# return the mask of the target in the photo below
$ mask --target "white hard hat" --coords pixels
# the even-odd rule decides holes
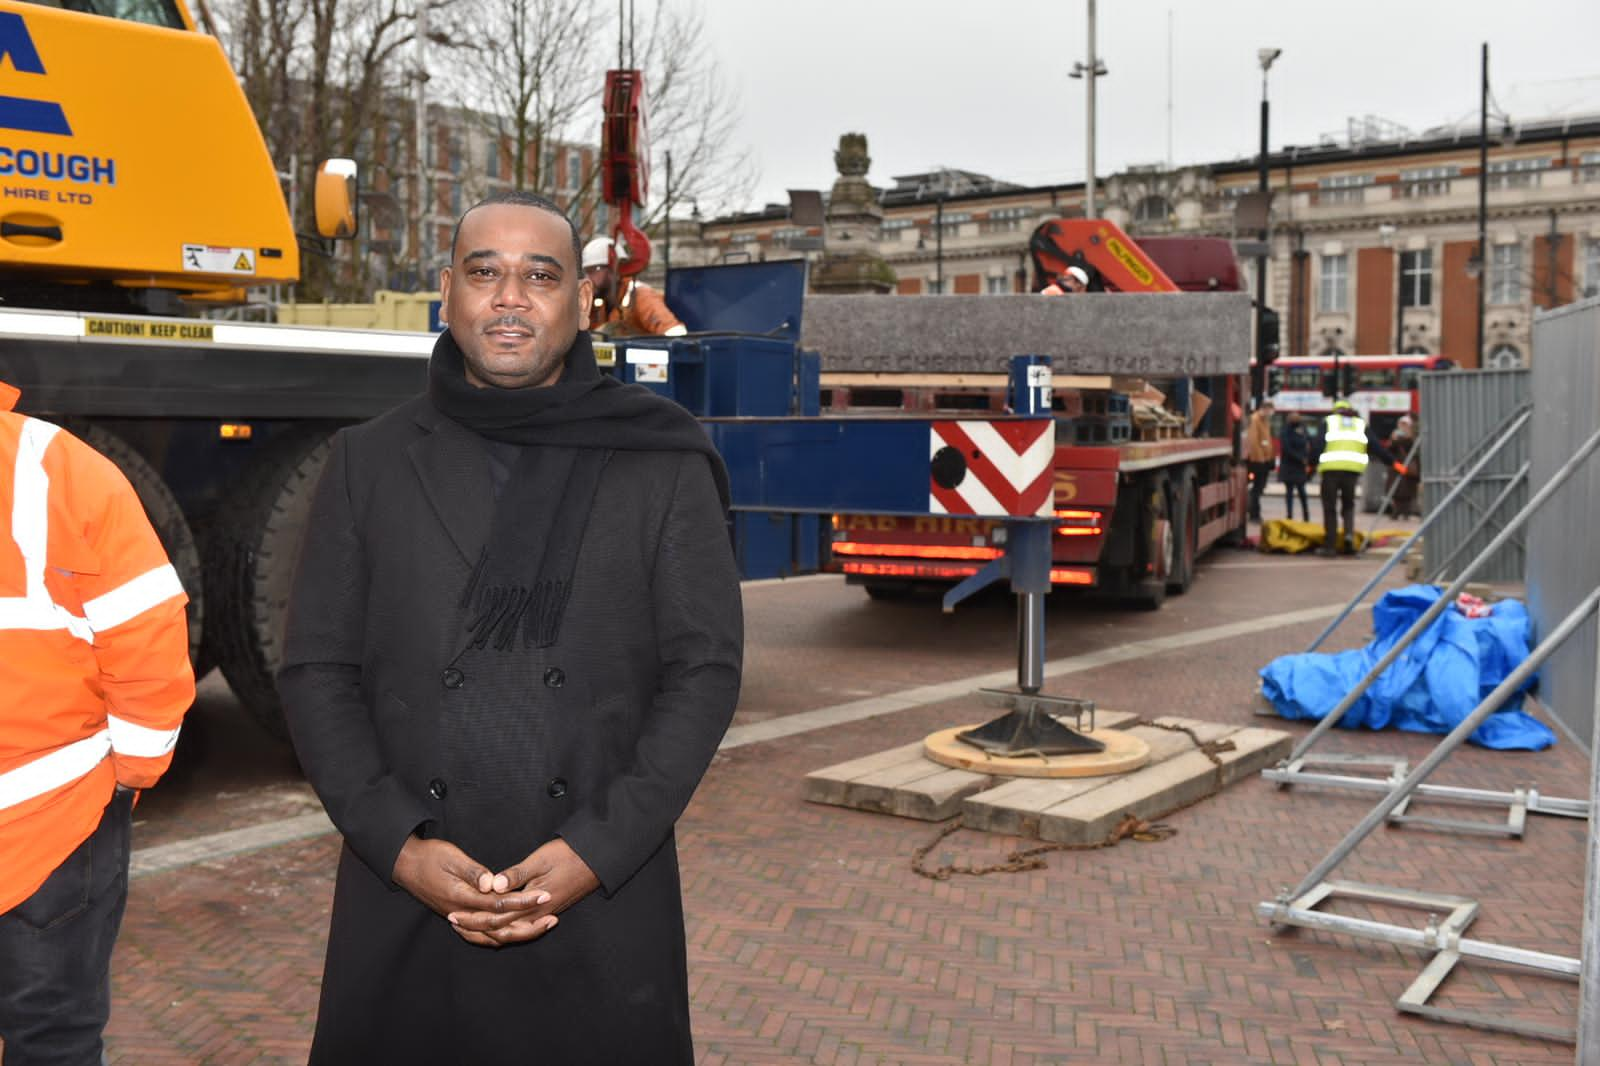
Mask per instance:
[[[595,237],[584,246],[581,261],[581,268],[586,270],[592,267],[609,266],[613,242],[610,237]]]
[[[1075,278],[1082,284],[1087,285],[1089,282],[1089,277],[1086,271],[1082,267],[1075,265],[1068,267],[1065,273]]]

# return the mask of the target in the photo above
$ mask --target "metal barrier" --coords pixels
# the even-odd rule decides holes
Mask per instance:
[[[1280,767],[1284,767],[1303,757],[1327,732],[1331,730],[1376,681],[1456,598],[1479,567],[1495,554],[1567,480],[1600,445],[1600,431],[1595,431],[1576,453],[1572,455],[1527,504],[1415,622],[1363,678],[1296,746]]]
[[[1525,405],[1515,413],[1503,430],[1494,438],[1492,445],[1437,506],[1431,507],[1417,529],[1354,597],[1306,648],[1305,653],[1314,652],[1399,562],[1432,524],[1464,493],[1471,482],[1517,434],[1532,416],[1532,408]]]
[[[1577,1038],[1572,1029],[1428,1005],[1428,998],[1463,957],[1574,979],[1596,967],[1596,961],[1503,946],[1460,936],[1476,915],[1479,905],[1471,899],[1325,879],[1371,832],[1420,789],[1427,777],[1493,713],[1593,614],[1600,603],[1600,588],[1596,588],[1559,624],[1553,632],[1404,778],[1311,870],[1294,890],[1281,893],[1274,901],[1258,903],[1257,916],[1274,923],[1353,935],[1436,952],[1426,967],[1396,1003],[1402,1011],[1544,1038],[1571,1041]],[[1316,911],[1318,904],[1338,896],[1450,914],[1442,924],[1434,918],[1421,930]],[[1592,1022],[1593,1011],[1587,1012],[1585,1038],[1600,1053],[1600,1026]],[[1597,849],[1591,830],[1590,861],[1593,870]],[[1595,914],[1592,902],[1586,908],[1586,927]],[[1596,434],[1582,454],[1587,454],[1600,436]],[[1596,1061],[1580,1051],[1580,1062]],[[1584,994],[1595,995],[1592,981]]]

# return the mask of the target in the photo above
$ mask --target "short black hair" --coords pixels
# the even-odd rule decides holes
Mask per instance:
[[[575,225],[570,217],[562,207],[550,198],[524,190],[508,189],[493,192],[468,208],[457,220],[452,233],[450,249],[452,264],[455,258],[461,225],[467,215],[481,207],[501,204],[539,209],[560,216],[569,226],[575,266],[581,266],[582,242]]]

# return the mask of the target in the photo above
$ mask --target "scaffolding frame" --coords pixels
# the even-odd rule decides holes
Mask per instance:
[[[1443,1020],[1541,1038],[1580,1043],[1580,1061],[1585,1061],[1584,1046],[1600,1049],[1600,1021],[1584,1010],[1582,1040],[1576,1028],[1549,1025],[1506,1016],[1431,1006],[1427,1000],[1464,958],[1565,979],[1578,979],[1582,970],[1591,978],[1583,990],[1584,1001],[1600,995],[1592,980],[1600,974],[1596,960],[1529,950],[1465,938],[1460,934],[1477,914],[1478,904],[1471,899],[1327,879],[1340,863],[1412,796],[1440,764],[1540,668],[1600,606],[1600,587],[1596,587],[1576,608],[1402,780],[1390,787],[1376,806],[1292,890],[1286,889],[1275,899],[1257,904],[1258,916],[1275,925],[1312,928],[1434,952],[1422,971],[1397,1001],[1397,1009]],[[1431,915],[1423,930],[1318,911],[1321,903],[1339,896],[1425,910]],[[1591,920],[1599,921],[1592,901],[1586,901],[1584,944],[1592,938]],[[1593,871],[1599,853],[1591,820],[1589,860]],[[1600,681],[1597,677],[1595,719],[1600,724]],[[1443,924],[1436,918],[1439,912],[1449,912]],[[1593,448],[1587,445],[1574,460]],[[1600,441],[1600,432],[1590,442]]]

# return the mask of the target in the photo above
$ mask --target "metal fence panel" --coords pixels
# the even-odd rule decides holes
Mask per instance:
[[[1530,393],[1530,370],[1439,371],[1420,375],[1423,495],[1426,506],[1443,498],[1454,486],[1459,475],[1497,438]],[[1424,556],[1428,574],[1437,574],[1441,564],[1450,561],[1450,572],[1437,576],[1449,580],[1482,551],[1526,503],[1530,495],[1526,480],[1494,505],[1529,457],[1528,429],[1506,445],[1446,513],[1437,518],[1424,539]],[[1473,576],[1477,580],[1497,582],[1523,581],[1526,564],[1525,538],[1520,535],[1504,546]]]
[[[1531,481],[1536,492],[1600,425],[1600,297],[1537,315],[1533,329],[1532,396],[1535,405]],[[1528,540],[1528,598],[1536,633],[1547,633],[1600,582],[1600,456],[1595,456],[1531,519]],[[1540,698],[1581,746],[1589,748],[1593,729],[1596,643],[1595,620],[1591,618],[1547,663],[1541,675]]]

